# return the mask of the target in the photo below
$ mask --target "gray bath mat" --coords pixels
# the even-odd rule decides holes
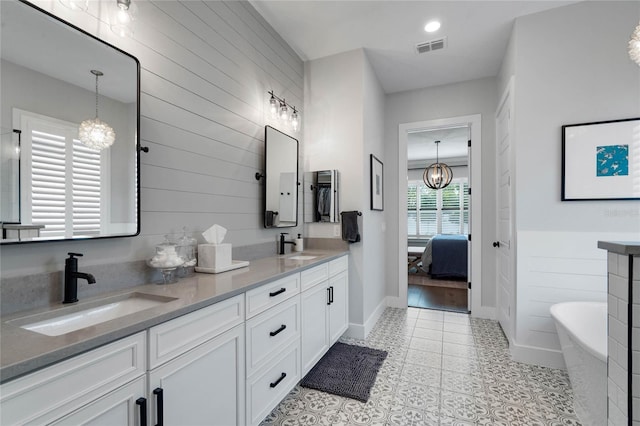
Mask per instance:
[[[302,379],[301,386],[318,390],[345,397],[367,402],[378,372],[387,355],[386,351],[345,344],[338,342],[332,346],[329,350],[310,372]]]

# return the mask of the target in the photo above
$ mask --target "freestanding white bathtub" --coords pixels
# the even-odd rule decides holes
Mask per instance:
[[[550,311],[555,323],[568,372],[574,394],[574,408],[581,423],[586,426],[599,426],[607,424],[607,303],[602,302],[565,302],[551,306]]]

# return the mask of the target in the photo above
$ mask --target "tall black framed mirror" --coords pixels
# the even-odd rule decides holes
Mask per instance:
[[[2,244],[131,236],[139,234],[139,169],[140,63],[135,57],[32,5],[20,0],[0,1],[1,32],[0,109],[1,144],[0,149],[0,220],[2,224]]]
[[[270,126],[265,126],[265,203],[264,224],[265,228],[281,228],[297,226],[298,220],[298,140]]]

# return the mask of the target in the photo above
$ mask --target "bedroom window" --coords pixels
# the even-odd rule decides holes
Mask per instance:
[[[408,215],[408,237],[413,238],[429,238],[437,234],[468,234],[469,212],[468,178],[460,178],[454,180],[451,184],[442,190],[434,190],[427,187],[423,182],[417,181],[409,182],[407,197],[408,203],[407,207]]]

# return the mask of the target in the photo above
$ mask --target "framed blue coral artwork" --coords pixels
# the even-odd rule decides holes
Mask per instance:
[[[640,118],[567,125],[562,126],[562,201],[595,200],[640,200]]]

